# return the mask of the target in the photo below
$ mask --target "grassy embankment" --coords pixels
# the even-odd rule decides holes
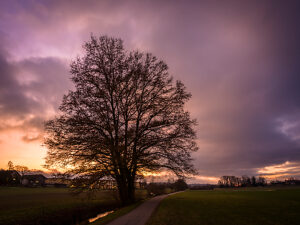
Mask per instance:
[[[90,198],[83,194],[75,196],[66,188],[33,188],[11,187],[0,187],[0,224],[10,225],[11,224],[40,224],[44,225],[51,224],[74,224],[94,216],[100,213],[114,209],[120,206],[119,202],[113,196],[112,191],[101,191]],[[145,191],[137,191],[137,199],[145,198],[146,194]]]
[[[98,220],[93,223],[90,224],[92,225],[104,225],[115,219],[128,213],[135,208],[140,205],[143,201],[140,201],[136,203],[119,209],[108,215]],[[174,189],[168,188],[164,188],[164,189],[152,191],[156,192],[156,194],[153,193],[149,195],[152,197],[154,197],[155,195],[164,194],[169,194],[175,191]],[[147,194],[145,189],[143,196],[146,196]],[[146,200],[146,198],[143,199]]]
[[[93,225],[104,225],[119,217],[124,215],[128,213],[132,210],[134,209],[142,203],[142,201],[141,201],[134,204],[118,209],[112,213],[104,217],[99,219],[92,223],[90,224]]]
[[[247,189],[240,189],[236,190],[232,189],[208,191],[188,191],[170,196],[162,201],[147,225],[208,225],[216,225],[220,224],[225,225],[247,225],[251,224],[256,225],[275,225],[280,224],[293,225],[300,224],[300,188],[249,188]]]

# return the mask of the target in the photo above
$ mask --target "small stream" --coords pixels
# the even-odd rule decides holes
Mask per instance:
[[[92,214],[90,217],[83,220],[78,221],[78,219],[76,223],[68,223],[71,225],[88,225],[108,215],[114,212],[115,212],[116,207],[115,209],[114,207],[114,210],[104,212],[96,214]]]
[[[109,211],[99,214],[95,217],[89,219],[88,222],[90,223],[94,222],[99,219],[108,215],[109,214],[113,213],[115,211],[111,210],[113,211]]]

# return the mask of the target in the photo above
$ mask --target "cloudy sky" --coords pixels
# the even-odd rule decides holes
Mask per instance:
[[[64,93],[73,86],[70,81],[69,66],[71,61],[82,53],[82,45],[92,35],[105,35],[123,38],[126,49],[131,50],[137,49],[152,53],[167,63],[174,78],[182,80],[193,96],[187,108],[198,122],[197,128],[199,151],[194,154],[194,163],[199,172],[198,182],[212,182],[221,175],[267,175],[274,178],[282,178],[288,176],[300,177],[300,13],[300,5],[297,0],[278,1],[274,0],[198,1],[60,1],[35,0],[21,1],[8,0],[0,2],[0,167],[5,168],[9,160],[33,168],[42,168],[46,151],[42,145],[43,133],[43,122],[55,115]]]

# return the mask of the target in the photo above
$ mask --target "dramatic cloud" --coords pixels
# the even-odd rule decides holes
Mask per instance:
[[[289,167],[284,172],[285,176],[299,176],[300,156],[300,66],[299,62],[300,43],[300,28],[299,3],[295,1],[221,1],[209,1],[108,1],[1,1],[0,6],[0,121],[0,134],[18,129],[20,146],[25,146],[38,143],[42,135],[42,125],[44,120],[54,115],[64,93],[72,87],[68,78],[68,66],[71,60],[83,52],[81,47],[91,34],[100,35],[106,34],[124,39],[126,48],[148,51],[165,60],[170,68],[170,72],[175,78],[183,81],[191,92],[193,97],[187,108],[198,121],[197,133],[200,150],[194,156],[194,163],[201,173],[196,179],[202,182],[211,181],[222,175],[250,175],[265,174],[282,176],[276,167]],[[6,137],[0,137],[0,155],[8,147]],[[13,160],[6,154],[0,165],[4,165],[4,161]],[[12,155],[18,155],[19,148]],[[42,157],[39,162],[43,164]]]
[[[40,145],[43,138],[43,127],[44,121],[54,115],[62,98],[63,94],[72,87],[68,78],[68,67],[64,61],[57,58],[48,57],[42,58],[28,58],[16,61],[12,59],[4,44],[0,49],[0,69],[1,73],[0,82],[0,152],[0,164],[2,168],[10,160],[32,165],[39,168],[42,163],[45,152]]]

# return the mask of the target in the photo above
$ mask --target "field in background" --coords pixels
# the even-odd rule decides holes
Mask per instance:
[[[10,225],[11,224],[20,224],[24,225],[29,224],[75,224],[81,221],[89,218],[99,213],[117,208],[120,205],[112,191],[101,191],[90,197],[85,194],[73,195],[68,188],[34,188],[12,187],[0,187],[0,224]],[[137,198],[146,198],[146,192],[137,190]]]
[[[292,225],[300,224],[300,188],[250,188],[241,190],[227,189],[223,189],[211,191],[187,191],[179,194],[173,195],[163,200],[151,218],[147,225],[208,225],[230,225],[261,225],[273,225],[277,224]]]

